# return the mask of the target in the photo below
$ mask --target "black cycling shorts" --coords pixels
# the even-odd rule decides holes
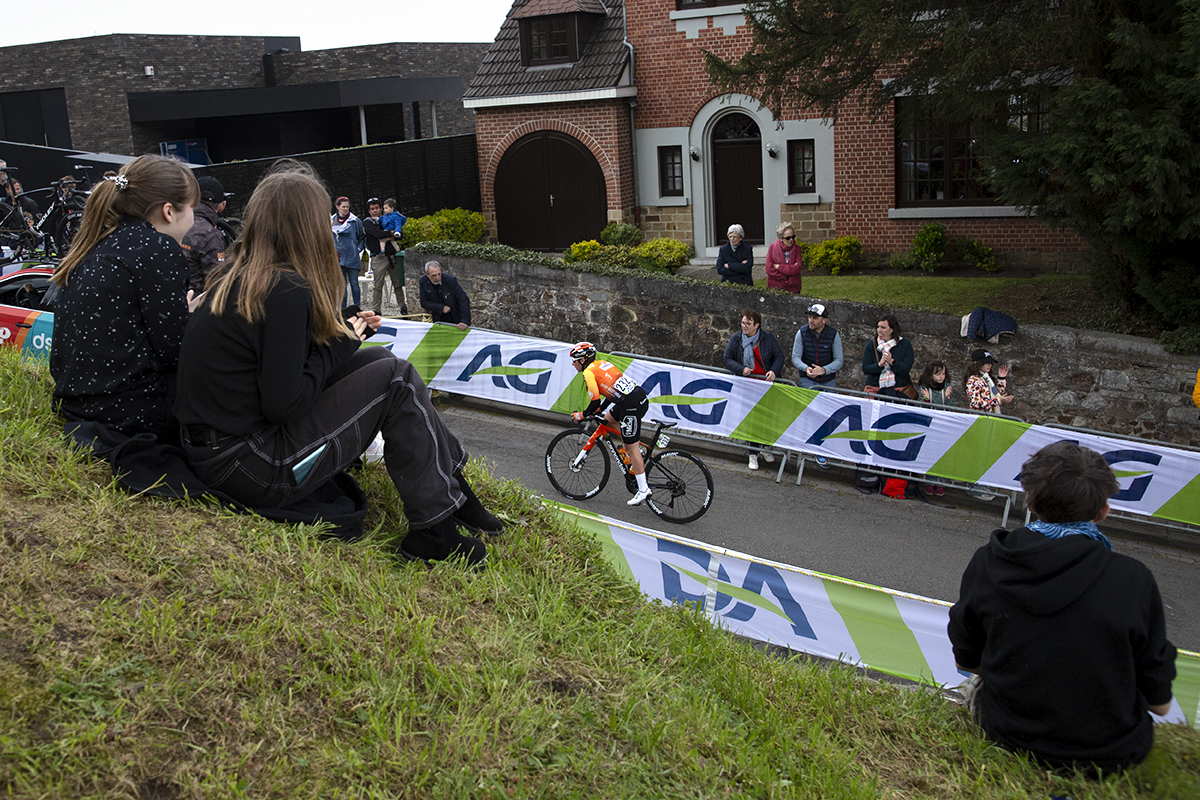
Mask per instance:
[[[613,404],[607,411],[617,422],[621,432],[622,441],[628,444],[639,441],[641,431],[641,420],[648,411],[649,405],[647,396],[643,388],[639,387],[632,392]]]

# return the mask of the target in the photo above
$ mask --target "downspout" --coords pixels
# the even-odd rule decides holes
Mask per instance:
[[[634,210],[634,223],[637,227],[641,228],[641,219],[638,189],[636,131],[635,120],[636,98],[630,98],[629,103],[631,162]],[[631,43],[628,39],[627,18],[627,0],[621,0],[622,4],[623,32],[623,44],[628,48],[629,56],[629,68],[631,84],[636,86],[635,60],[635,52]]]

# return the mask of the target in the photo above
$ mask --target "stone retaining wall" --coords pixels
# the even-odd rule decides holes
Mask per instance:
[[[739,327],[742,308],[755,307],[763,315],[764,329],[774,333],[788,354],[797,330],[807,322],[805,310],[815,298],[740,290],[730,285],[692,285],[675,281],[589,274],[512,262],[501,263],[410,253],[408,274],[412,287],[423,263],[436,258],[445,270],[457,276],[471,298],[474,326],[568,342],[586,339],[607,350],[636,352],[720,368],[724,346]],[[1009,413],[1033,423],[1058,423],[1200,447],[1199,413],[1191,399],[1200,357],[1172,355],[1154,342],[1139,337],[1040,325],[1023,326],[1000,347],[960,338],[960,317],[900,310],[896,313],[903,334],[913,342],[917,357],[914,380],[926,363],[937,358],[949,364],[956,391],[961,392],[965,360],[970,350],[983,345],[1012,366],[1010,389],[1016,398]],[[831,302],[830,323],[841,332],[847,363],[839,374],[839,386],[861,390],[864,379],[860,368],[863,351],[884,309],[860,303]],[[796,371],[788,365],[784,377],[796,379]]]

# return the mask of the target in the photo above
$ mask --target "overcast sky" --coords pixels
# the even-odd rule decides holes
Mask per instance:
[[[5,14],[0,29],[0,46],[5,46],[119,33],[166,34],[299,36],[304,51],[368,44],[412,41],[435,42],[492,42],[511,4],[510,0],[383,0],[379,2],[341,2],[242,0],[235,2],[198,2],[191,4],[145,0],[25,0]]]

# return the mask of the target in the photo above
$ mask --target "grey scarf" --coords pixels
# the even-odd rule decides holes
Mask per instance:
[[[743,362],[744,366],[754,369],[756,365],[753,350],[754,346],[758,343],[761,333],[761,329],[752,336],[748,336],[742,332]]]

